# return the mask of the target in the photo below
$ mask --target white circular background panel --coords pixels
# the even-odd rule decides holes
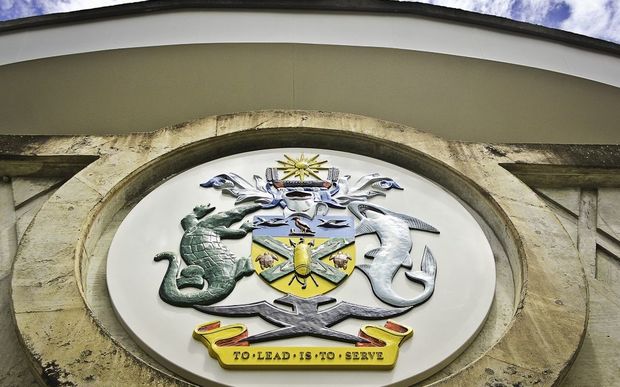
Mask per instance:
[[[235,386],[318,385],[368,386],[396,384],[408,385],[430,375],[444,366],[469,344],[483,324],[492,303],[495,285],[495,269],[492,251],[480,227],[467,210],[444,188],[412,172],[388,163],[360,155],[318,149],[273,149],[245,153],[215,160],[193,168],[170,179],[147,195],[134,207],[121,224],[110,247],[107,266],[107,283],[113,305],[121,321],[143,348],[168,368],[197,383],[216,383]],[[286,154],[297,157],[302,152],[307,155],[319,153],[328,165],[339,168],[341,175],[351,175],[351,182],[374,171],[394,179],[404,190],[390,190],[385,197],[373,197],[370,202],[413,216],[430,224],[440,230],[440,234],[411,230],[413,267],[418,270],[425,245],[430,248],[437,261],[436,289],[429,301],[394,320],[413,328],[414,336],[402,344],[395,369],[387,371],[362,371],[334,370],[324,371],[227,370],[220,367],[202,344],[191,337],[195,325],[212,320],[222,320],[222,324],[245,323],[251,334],[273,329],[272,325],[258,318],[234,318],[211,316],[192,309],[168,305],[159,298],[158,290],[167,267],[167,261],[156,262],[152,259],[158,252],[173,251],[179,255],[179,245],[183,232],[179,221],[197,205],[209,203],[217,207],[217,211],[231,209],[235,200],[212,188],[203,188],[198,185],[221,173],[234,172],[251,182],[253,175],[264,176],[265,168],[272,167]],[[218,305],[232,305],[266,300],[270,302],[283,295],[254,275],[240,280],[232,294]],[[388,307],[375,297],[365,276],[355,269],[351,277],[328,295],[337,299],[361,304]],[[405,279],[404,270],[400,270],[393,281],[396,293],[411,299],[420,292],[422,287]],[[356,238],[357,263],[372,262],[363,256],[366,251],[379,246],[375,234]],[[260,345],[312,345],[333,346],[346,344],[314,338],[294,338]],[[240,240],[224,240],[225,244],[239,256],[248,256],[252,240],[249,235]],[[349,319],[333,327],[353,335],[368,321]],[[281,209],[270,209],[255,214],[281,214]],[[329,215],[345,214],[346,210],[331,209]],[[384,321],[369,322],[382,325]]]

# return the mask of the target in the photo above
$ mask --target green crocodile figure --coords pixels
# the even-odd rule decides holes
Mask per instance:
[[[238,280],[245,276],[251,275],[254,271],[250,258],[238,258],[222,243],[220,239],[240,239],[247,235],[253,228],[249,221],[242,224],[239,229],[228,228],[234,223],[241,221],[245,216],[262,208],[261,204],[249,204],[236,207],[230,210],[209,215],[216,208],[202,205],[194,208],[193,212],[182,219],[181,224],[185,231],[180,244],[181,257],[187,266],[181,270],[179,259],[171,252],[164,252],[155,256],[155,261],[168,260],[169,265],[159,290],[159,294],[162,300],[169,304],[177,306],[208,305],[218,302],[227,297],[233,290]],[[181,289],[190,287],[200,290],[182,293]],[[207,288],[203,290],[205,279],[207,283]]]

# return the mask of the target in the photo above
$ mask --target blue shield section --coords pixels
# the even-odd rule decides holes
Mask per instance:
[[[316,238],[349,238],[353,239],[355,237],[354,226],[354,218],[350,216],[324,216],[313,219],[293,215],[293,216],[286,218],[275,216],[258,216],[254,217],[254,224],[253,237],[262,236],[280,237],[293,236],[310,236]]]

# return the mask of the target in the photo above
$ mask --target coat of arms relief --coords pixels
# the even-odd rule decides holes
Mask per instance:
[[[233,208],[216,208],[208,203],[197,203],[180,222],[183,232],[178,253],[163,251],[154,257],[155,261],[166,261],[168,266],[159,289],[159,296],[165,303],[178,307],[192,308],[209,316],[210,320],[196,327],[192,336],[206,345],[210,354],[225,368],[392,368],[396,362],[400,344],[414,335],[412,328],[398,322],[398,317],[410,313],[433,296],[437,275],[437,262],[430,246],[426,246],[421,257],[411,257],[413,238],[417,232],[440,234],[438,229],[411,214],[401,213],[389,208],[389,199],[381,205],[374,202],[377,197],[389,198],[391,190],[408,190],[392,177],[371,172],[360,176],[348,175],[319,154],[285,155],[264,170],[264,175],[242,176],[235,173],[222,171],[201,184],[204,189],[217,191],[235,199]],[[243,277],[259,276],[264,287],[271,287],[282,293],[282,297],[257,302],[229,304],[226,300]],[[345,287],[355,269],[362,273],[378,302],[341,300],[328,294],[340,287]],[[224,324],[215,318],[258,316],[273,328],[260,332],[250,332],[244,324]],[[320,338],[335,344],[320,346],[284,346],[281,340],[306,336]],[[394,289],[393,282],[399,276],[420,285],[423,290],[402,295]],[[380,321],[384,324],[364,324],[354,332],[340,330],[335,325],[348,319]],[[379,246],[365,251],[356,251],[356,236],[375,235]],[[248,240],[246,255],[235,254],[227,246],[227,239]],[[265,209],[277,209],[278,214],[260,214]]]

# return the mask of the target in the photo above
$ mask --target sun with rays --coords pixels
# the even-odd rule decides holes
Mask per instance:
[[[318,174],[319,171],[328,169],[329,168],[321,166],[327,162],[327,160],[319,161],[319,154],[308,158],[303,153],[297,158],[291,157],[285,154],[284,156],[285,160],[276,160],[281,165],[276,169],[283,170],[285,175],[282,179],[282,181],[292,176],[299,178],[300,181],[304,181],[308,177],[313,177],[320,180],[321,178]]]

